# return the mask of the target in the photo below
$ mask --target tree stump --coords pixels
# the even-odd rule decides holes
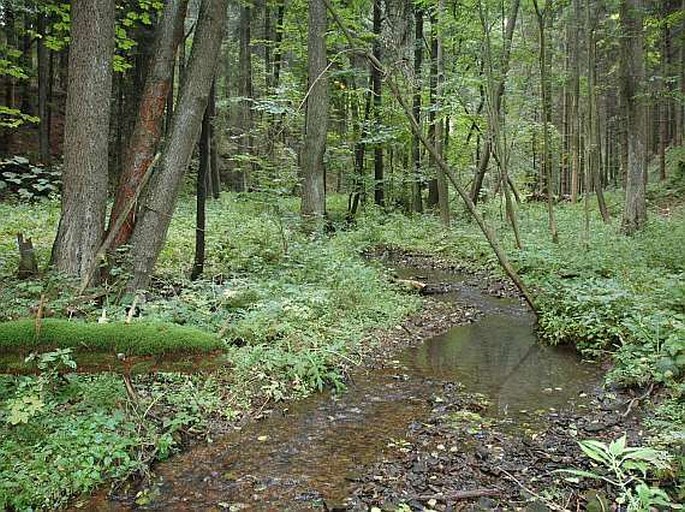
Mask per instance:
[[[23,234],[18,232],[17,237],[18,248],[20,257],[18,268],[18,277],[22,279],[32,277],[38,274],[38,268],[31,238],[24,239]]]

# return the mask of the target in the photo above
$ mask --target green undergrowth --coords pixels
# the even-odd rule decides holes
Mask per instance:
[[[509,227],[504,224],[499,204],[493,202],[483,207],[485,217],[495,229],[515,267],[533,293],[538,310],[540,335],[551,344],[572,343],[586,356],[613,355],[617,364],[609,376],[611,381],[624,385],[646,385],[652,382],[668,384],[681,380],[685,372],[685,299],[685,206],[673,206],[666,217],[652,210],[646,228],[630,238],[620,233],[620,196],[609,195],[609,203],[613,216],[610,224],[603,224],[596,211],[594,200],[590,206],[589,227],[586,231],[584,205],[559,204],[555,209],[559,233],[559,244],[551,243],[545,204],[523,204],[518,213],[524,249],[517,250]],[[370,216],[359,228],[347,236],[361,246],[383,245],[436,255],[459,264],[490,269],[493,273],[501,275],[497,261],[474,223],[462,217],[455,219],[451,230],[446,230],[431,216],[408,218],[398,215],[383,218]]]
[[[662,391],[652,424],[656,442],[681,455],[678,467],[685,468],[685,428],[685,287],[685,205],[668,191],[668,209],[660,201],[651,203],[648,223],[642,231],[629,238],[620,232],[622,197],[614,192],[607,197],[612,219],[609,224],[604,224],[597,213],[594,198],[589,204],[589,214],[586,229],[585,204],[556,204],[555,212],[559,233],[559,244],[552,243],[549,232],[546,205],[537,203],[519,205],[518,214],[524,249],[516,250],[511,230],[503,217],[503,205],[493,201],[481,207],[484,216],[497,233],[514,266],[533,293],[539,316],[539,335],[550,344],[573,344],[586,358],[609,359],[614,363],[606,378],[612,385],[644,387],[655,385]],[[347,235],[360,246],[372,247],[380,245],[435,255],[458,264],[489,269],[494,275],[502,275],[499,265],[475,224],[462,213],[456,217],[450,230],[445,230],[433,216],[406,217],[397,215],[384,217],[373,213],[361,222],[359,228]],[[662,194],[660,185],[653,194]]]
[[[41,320],[38,331],[35,320],[29,319],[12,321],[0,323],[0,351],[24,353],[35,351],[47,352],[56,348],[70,348],[83,351],[96,352],[105,352],[129,355],[164,355],[189,353],[205,353],[220,349],[224,346],[217,337],[195,328],[183,327],[168,323],[153,322],[111,323],[87,323],[52,318]]]
[[[144,474],[150,462],[168,457],[189,431],[206,429],[206,424],[214,417],[227,416],[231,411],[220,399],[220,389],[215,378],[205,375],[158,374],[140,393],[139,401],[133,402],[126,393],[123,380],[117,375],[110,373],[84,375],[69,372],[77,368],[69,349],[40,354],[31,359],[39,374],[35,376],[0,375],[0,397],[3,405],[0,417],[0,510],[54,510],[66,505],[71,497],[90,492],[95,486],[135,474]]]
[[[207,256],[204,279],[192,282],[187,278],[192,264],[194,232],[194,201],[181,201],[150,288],[135,295],[123,291],[128,269],[125,249],[113,266],[114,280],[77,298],[74,293],[78,284],[49,272],[37,279],[22,281],[15,280],[16,258],[13,236],[18,231],[32,237],[40,265],[45,267],[57,221],[58,203],[46,201],[27,207],[0,205],[0,214],[7,220],[0,228],[0,321],[0,350],[22,338],[27,343],[35,342],[35,312],[42,306],[48,318],[43,319],[39,341],[42,350],[75,347],[71,356],[79,366],[83,345],[140,354],[176,343],[164,332],[148,345],[120,335],[143,325],[172,325],[180,332],[206,333],[197,337],[225,347],[217,368],[195,375],[176,373],[139,374],[132,377],[139,401],[134,403],[126,392],[120,375],[107,372],[91,376],[64,369],[54,375],[44,371],[32,376],[0,376],[0,451],[9,455],[0,461],[0,508],[11,506],[19,510],[50,509],[101,483],[143,471],[150,461],[167,455],[180,446],[183,438],[208,435],[216,422],[231,421],[268,401],[302,397],[324,388],[343,388],[347,369],[356,364],[373,344],[373,330],[390,327],[419,307],[419,299],[393,286],[385,269],[360,257],[361,243],[354,243],[347,233],[332,237],[304,235],[300,227],[296,201],[265,196],[224,194],[220,200],[208,203]],[[78,317],[77,336],[67,343],[67,335],[52,335],[54,326],[70,330],[77,324],[66,319]],[[137,315],[130,326],[121,325],[133,305]],[[16,408],[32,411],[25,421],[17,421]],[[40,486],[24,486],[33,473]],[[96,324],[100,317],[109,319],[109,324]],[[3,336],[2,329],[19,331]]]
[[[328,237],[304,235],[300,226],[296,200],[257,194],[226,194],[208,204],[206,277],[193,283],[187,278],[192,264],[194,232],[194,204],[184,199],[175,216],[150,289],[131,296],[123,292],[128,270],[126,250],[113,265],[114,280],[82,297],[74,297],[74,283],[50,272],[35,280],[16,281],[15,232],[33,237],[40,265],[45,265],[56,226],[58,203],[45,201],[31,207],[0,205],[0,321],[14,321],[33,317],[42,300],[49,317],[43,327],[76,315],[92,329],[106,328],[93,322],[106,316],[116,331],[135,302],[142,325],[172,324],[181,329],[197,329],[226,347],[220,368],[198,375],[170,373],[137,376],[133,379],[141,402],[131,403],[119,375],[41,374],[32,376],[3,376],[0,392],[0,450],[11,455],[2,462],[0,509],[12,502],[17,509],[49,508],[103,481],[121,478],[176,449],[182,432],[207,433],[209,423],[238,417],[256,404],[310,394],[325,387],[342,388],[346,367],[356,363],[372,342],[369,332],[393,325],[419,306],[419,299],[395,289],[381,264],[365,261],[360,255],[367,250],[381,246],[431,254],[462,265],[501,273],[496,260],[476,225],[458,210],[449,231],[432,215],[407,216],[368,208],[351,227],[335,220],[343,218],[343,202],[334,197],[329,205],[335,233]],[[553,245],[548,234],[545,204],[522,204],[518,212],[524,250],[516,250],[499,201],[491,201],[481,207],[486,220],[495,228],[518,271],[534,293],[539,311],[541,336],[553,344],[574,343],[586,356],[612,357],[616,364],[607,378],[620,385],[662,384],[671,397],[657,417],[667,444],[682,435],[682,427],[672,428],[683,415],[684,330],[685,208],[670,200],[668,210],[651,211],[647,228],[630,238],[619,233],[621,197],[608,195],[613,221],[605,226],[596,214],[593,200],[586,232],[583,205],[558,204],[555,209],[561,241]],[[17,403],[35,412],[25,423],[9,421]],[[37,473],[42,486],[20,492],[22,478]],[[50,473],[55,452],[64,458],[62,473]],[[122,341],[101,341],[110,350],[120,350]],[[118,453],[116,462],[106,458],[105,453]],[[23,322],[30,336],[33,320]]]

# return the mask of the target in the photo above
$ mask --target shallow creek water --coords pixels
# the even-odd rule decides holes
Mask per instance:
[[[331,509],[342,504],[362,466],[381,459],[385,450],[397,449],[410,424],[426,416],[446,382],[461,382],[467,391],[485,394],[490,404],[488,415],[511,418],[513,429],[522,422],[530,422],[534,411],[573,407],[582,402],[582,395],[598,383],[597,370],[582,363],[571,351],[539,346],[536,342],[533,317],[517,301],[489,297],[449,273],[398,268],[397,275],[439,283],[452,283],[452,290],[439,300],[457,300],[477,306],[485,315],[474,323],[458,327],[403,352],[382,368],[357,373],[347,391],[339,396],[323,394],[289,405],[288,409],[227,436],[210,445],[197,447],[155,467],[155,477],[147,493],[146,504],[109,500],[102,494],[82,509],[110,511],[131,510],[321,510],[324,503]]]

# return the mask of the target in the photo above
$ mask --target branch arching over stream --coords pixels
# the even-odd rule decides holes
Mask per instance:
[[[493,230],[486,222],[465,190],[460,184],[455,173],[444,160],[435,147],[426,137],[421,130],[410,108],[403,97],[397,84],[379,60],[368,49],[359,49],[360,53],[375,67],[383,74],[394,98],[398,101],[408,120],[412,131],[435,160],[438,166],[450,180],[465,204],[470,214],[474,219],[483,233],[502,267],[507,275],[514,283],[533,311],[538,313],[532,296],[509,260],[501,246]],[[329,0],[323,0],[335,22],[343,32],[351,47],[356,47],[354,37],[345,25],[331,4]]]

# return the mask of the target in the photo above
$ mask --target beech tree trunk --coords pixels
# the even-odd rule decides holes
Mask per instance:
[[[71,5],[72,25],[72,41],[69,52],[69,72],[67,96],[61,217],[51,259],[58,271],[79,277],[88,272],[103,237],[107,194],[108,168],[108,141],[112,79],[112,69],[111,62],[114,49],[114,0],[74,0]]]
[[[328,121],[329,94],[327,77],[325,72],[327,64],[325,36],[327,23],[326,8],[322,0],[309,0],[308,73],[309,94],[306,103],[306,115],[304,133],[304,145],[301,156],[301,163],[303,178],[301,213],[309,228],[314,231],[322,229],[325,213],[325,181],[324,158]]]
[[[161,159],[160,169],[155,172],[147,194],[143,201],[131,239],[133,274],[128,286],[133,290],[146,287],[165,240],[167,231],[175,208],[179,191],[199,134],[216,68],[226,19],[226,3],[222,0],[203,0],[200,7],[196,31],[181,93],[175,112],[170,135]]]
[[[118,188],[109,221],[109,231],[113,228],[140,186],[142,178],[153,160],[161,139],[164,114],[172,84],[176,50],[183,36],[184,19],[188,0],[169,0],[159,25],[155,43],[154,60],[148,74],[140,103],[136,122],[124,160]],[[132,208],[115,238],[110,250],[114,250],[119,246],[129,241],[136,221],[136,209]]]

